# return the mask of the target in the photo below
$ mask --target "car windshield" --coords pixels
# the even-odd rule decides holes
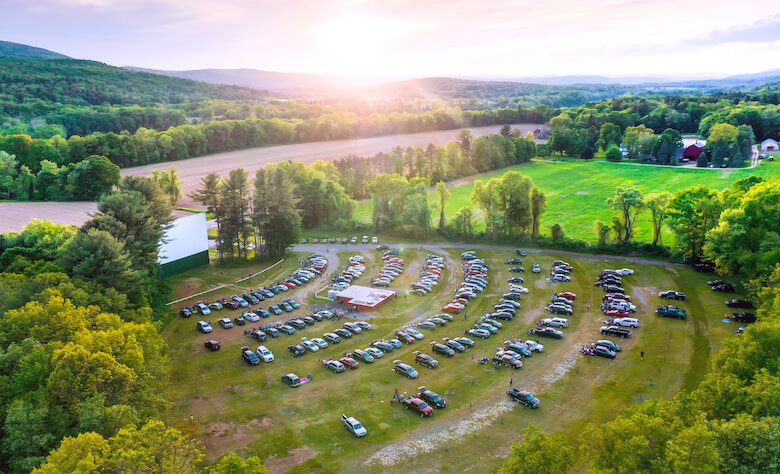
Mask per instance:
[[[534,399],[533,395],[529,394],[527,394],[525,398],[529,401],[532,401]]]
[[[438,402],[442,401],[442,398],[438,395],[436,395],[432,397],[432,399],[434,402]]]
[[[353,428],[357,430],[362,428],[362,425],[360,423],[356,423],[352,426],[355,427]]]
[[[428,406],[425,402],[421,402],[418,406],[420,409],[424,409],[428,407]]]

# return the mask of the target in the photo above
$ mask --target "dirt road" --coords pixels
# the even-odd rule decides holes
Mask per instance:
[[[424,147],[431,143],[440,146],[454,140],[461,129],[452,130],[396,135],[358,139],[308,143],[265,147],[223,153],[184,160],[146,165],[122,170],[122,176],[151,176],[153,171],[166,168],[171,165],[176,165],[181,174],[183,186],[183,198],[178,205],[185,207],[199,207],[187,195],[198,187],[201,178],[213,172],[225,177],[231,169],[244,168],[252,175],[266,164],[284,161],[299,161],[308,165],[318,160],[333,161],[348,155],[369,156],[382,152],[389,152],[395,147]],[[500,126],[490,126],[469,128],[476,137],[499,132]],[[513,124],[512,128],[519,128],[524,133],[539,128],[539,124]]]

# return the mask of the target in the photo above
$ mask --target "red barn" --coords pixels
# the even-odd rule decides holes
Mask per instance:
[[[693,144],[684,149],[683,154],[683,158],[690,160],[695,160],[699,158],[703,151],[700,147],[695,144]]]

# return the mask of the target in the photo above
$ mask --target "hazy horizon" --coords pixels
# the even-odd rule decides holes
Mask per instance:
[[[763,0],[715,5],[703,0],[594,0],[566,3],[537,1],[486,0],[480,3],[462,0],[415,2],[404,0],[336,0],[329,2],[232,0],[219,3],[203,0],[41,0],[31,3],[20,0],[7,0],[1,22],[4,40],[33,45],[78,58],[93,59],[115,65],[170,70],[253,68],[268,71],[403,78],[430,76],[515,77],[585,75],[599,76],[714,77],[754,73],[779,67],[770,61],[780,50],[780,16],[774,2]]]

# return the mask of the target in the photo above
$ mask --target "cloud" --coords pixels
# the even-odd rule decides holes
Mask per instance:
[[[780,41],[780,14],[768,18],[760,20],[750,25],[742,25],[733,27],[725,30],[713,31],[698,41],[700,43],[718,44],[739,42],[752,43],[766,43]]]

